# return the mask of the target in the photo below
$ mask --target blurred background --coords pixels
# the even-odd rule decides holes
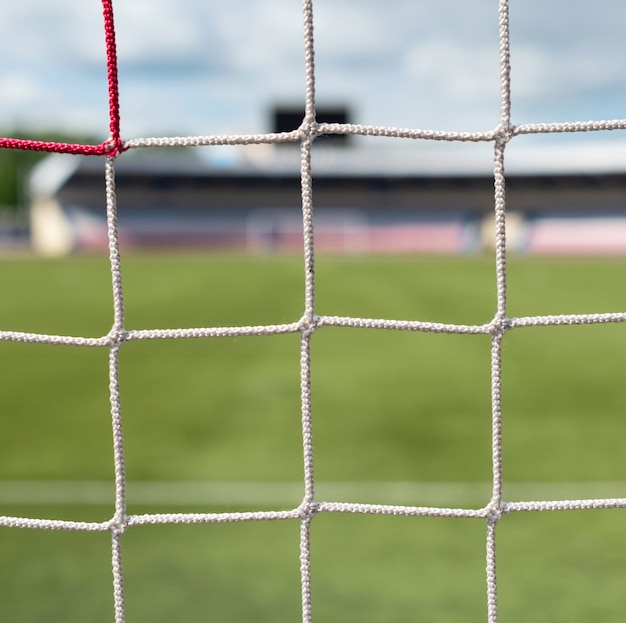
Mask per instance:
[[[264,0],[241,3],[154,0],[115,5],[123,139],[158,136],[262,133],[297,126],[304,96],[301,5],[287,0]],[[457,0],[418,3],[396,0],[384,3],[322,0],[315,6],[316,86],[320,114],[352,123],[465,132],[492,130],[498,123],[500,110],[497,6],[486,0],[468,5]],[[342,249],[457,252],[479,250],[490,243],[482,230],[483,217],[490,212],[491,146],[352,137],[338,150],[319,147],[314,173],[332,180],[340,195],[320,197],[319,226]],[[108,97],[100,2],[93,2],[78,10],[73,0],[62,0],[53,6],[39,0],[27,0],[2,6],[0,132],[11,137],[98,143],[108,137]],[[289,247],[298,221],[297,150],[282,146],[204,148],[176,155],[135,154],[118,162],[134,189],[154,187],[156,178],[175,195],[140,207],[120,189],[122,218],[128,209],[128,239],[140,243],[130,221],[150,217],[152,229],[178,230],[180,244],[183,230],[196,232],[196,244],[211,246],[229,237],[229,229],[247,229],[248,248]],[[559,3],[533,1],[511,6],[512,120],[514,124],[621,118],[624,99],[622,5],[615,0],[601,0],[600,4],[570,3],[566,20]],[[622,131],[581,134],[518,137],[507,151],[507,171],[512,175],[544,178],[512,182],[510,223],[515,227],[528,217],[548,220],[512,232],[511,242],[524,252],[622,252],[624,144]],[[44,253],[62,253],[91,246],[93,235],[83,231],[103,207],[66,189],[79,183],[84,193],[88,172],[99,173],[103,165],[66,155],[31,182],[31,169],[44,155],[5,150],[0,155],[0,237],[3,248],[31,246]],[[267,187],[246,197],[195,198],[193,188],[247,175],[248,188],[254,179]],[[60,204],[60,218],[38,212],[32,233],[30,212],[34,196]],[[376,196],[361,210],[356,198],[366,176]],[[401,187],[406,178],[423,186],[385,197],[385,189]],[[266,199],[271,187],[282,184],[280,200]],[[554,219],[576,216],[555,234]],[[260,212],[243,214],[242,209],[255,207],[250,196],[258,197]],[[54,241],[42,240],[51,226],[58,233]],[[592,189],[611,187],[603,198]],[[425,194],[424,183],[440,187]],[[240,212],[229,221],[222,212]],[[402,234],[393,231],[398,224],[407,226]],[[380,235],[364,235],[373,226]],[[97,174],[90,183],[99,190]],[[389,216],[380,220],[381,207]]]
[[[126,329],[276,324],[298,321],[304,302],[298,145],[127,151],[116,162]],[[313,159],[316,242],[316,310],[319,314],[471,324],[489,323],[495,314],[493,145],[349,137],[316,142]],[[317,498],[338,501],[479,508],[489,502],[491,474],[491,369],[489,336],[321,328],[311,342]],[[303,496],[298,334],[268,337],[128,342],[120,356],[129,513],[242,511],[294,508]],[[119,57],[122,138],[259,133],[298,127],[304,95],[301,5],[289,0],[126,0],[115,5]],[[464,132],[492,130],[500,120],[498,21],[496,1],[318,0],[315,4],[317,95],[320,120]],[[517,137],[507,146],[508,316],[619,312],[626,308],[626,152],[623,131]],[[626,337],[621,323],[603,325],[531,328],[508,332],[503,344],[504,494],[507,500],[625,497],[623,359]],[[0,154],[0,329],[57,335],[106,336],[113,322],[101,158],[2,150]],[[113,514],[113,469],[107,350],[0,341],[0,515],[106,522]],[[484,521],[321,514],[312,526],[313,613],[316,621],[486,621]],[[300,619],[299,522],[266,522],[245,524],[141,527],[124,534],[123,546],[128,621],[291,621]],[[108,134],[107,82],[100,2],[24,0],[0,3],[0,135],[99,144]],[[529,0],[511,5],[513,124],[624,118],[626,5],[615,0],[597,2]],[[500,613],[504,621],[624,621],[624,510],[507,515],[497,528]],[[113,620],[109,535],[0,528],[0,619],[22,623]]]

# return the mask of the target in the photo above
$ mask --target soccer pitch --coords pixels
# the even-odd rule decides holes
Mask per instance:
[[[432,334],[323,327],[312,338],[313,429],[318,497],[340,501],[482,507],[488,502],[491,473],[490,336]],[[288,508],[298,506],[302,473],[298,334],[270,336],[126,343],[120,360],[129,513]],[[504,498],[509,500],[626,495],[626,472],[621,441],[626,400],[621,373],[626,334],[623,324],[515,329],[505,336],[503,354]],[[316,621],[486,621],[484,520],[321,515],[312,526],[313,613]],[[293,621],[301,618],[297,521],[252,524],[143,527],[129,530],[123,539],[128,621]],[[2,361],[0,480],[31,483],[60,483],[113,483],[107,350],[0,342]],[[499,608],[502,621],[622,621],[626,555],[615,545],[623,540],[623,510],[507,515],[498,527]],[[208,255],[137,255],[122,259],[127,329],[276,324],[297,321],[303,310],[303,266],[299,258]],[[321,257],[317,261],[316,302],[318,314],[473,324],[489,323],[496,310],[493,258]],[[109,534],[60,533],[0,528],[0,619],[14,622],[113,620]],[[107,334],[113,319],[107,258],[78,258],[4,260],[1,281],[5,296],[0,312],[0,329],[91,337]],[[517,260],[509,262],[509,316],[625,311],[626,263],[616,260]],[[0,499],[0,514],[103,522],[113,514],[113,502],[78,505],[59,494],[58,503]],[[239,498],[168,500],[172,484],[228,483]],[[139,494],[146,483],[154,485],[152,501]]]

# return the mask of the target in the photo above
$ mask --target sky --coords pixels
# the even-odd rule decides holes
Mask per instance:
[[[153,136],[269,132],[271,109],[274,104],[301,104],[304,97],[304,59],[300,0],[117,0],[114,4],[118,45],[122,138]],[[316,54],[316,88],[318,104],[347,104],[356,123],[457,131],[487,131],[499,124],[500,104],[497,0],[316,0],[314,6]],[[626,118],[626,3],[620,0],[511,0],[512,123]],[[0,128],[63,129],[107,137],[108,108],[101,0],[0,0]],[[621,141],[622,132],[594,134],[593,142]],[[555,142],[568,137],[549,137]]]

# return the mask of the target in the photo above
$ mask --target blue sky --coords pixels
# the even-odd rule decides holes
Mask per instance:
[[[301,0],[119,0],[114,4],[118,41],[123,138],[268,131],[268,111],[274,103],[302,102],[304,89]],[[489,130],[499,121],[497,0],[318,0],[315,4],[317,87],[318,103],[349,104],[358,123],[462,131]],[[511,0],[513,123],[626,118],[626,4],[621,0]],[[106,135],[108,126],[106,74],[100,0],[0,0],[0,128],[13,126],[72,129]],[[593,140],[620,140],[621,133],[602,134]]]

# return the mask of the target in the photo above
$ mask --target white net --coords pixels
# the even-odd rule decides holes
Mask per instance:
[[[569,123],[512,125],[510,116],[511,90],[508,1],[500,0],[498,8],[499,24],[501,119],[493,131],[468,133],[345,124],[320,124],[316,123],[315,74],[312,0],[305,0],[303,8],[306,88],[305,115],[301,126],[292,132],[254,135],[226,135],[120,140],[115,71],[115,43],[111,3],[104,2],[109,57],[112,137],[100,148],[94,148],[4,140],[3,147],[107,155],[105,180],[110,260],[113,289],[114,323],[108,335],[92,338],[0,331],[0,340],[99,348],[109,350],[109,380],[115,466],[115,514],[106,522],[88,522],[0,516],[0,526],[31,529],[110,532],[112,542],[115,622],[125,621],[124,581],[122,536],[128,529],[153,524],[200,524],[288,520],[300,523],[300,561],[303,622],[312,621],[311,524],[319,514],[330,513],[465,518],[486,523],[486,572],[488,620],[493,623],[498,620],[496,559],[497,529],[503,514],[525,512],[626,507],[626,499],[618,498],[504,502],[502,495],[502,340],[505,333],[527,327],[625,322],[625,313],[542,316],[512,318],[507,315],[506,202],[505,162],[507,146],[519,135],[626,129],[626,120]],[[280,142],[300,143],[301,159],[302,230],[304,235],[304,310],[299,320],[276,325],[134,330],[125,329],[124,297],[116,211],[115,163],[128,149],[263,144]],[[344,134],[398,138],[409,140],[493,143],[494,152],[494,203],[496,250],[497,309],[493,318],[488,324],[474,325],[317,315],[315,300],[315,250],[313,230],[314,197],[311,151],[315,138],[323,134]],[[302,503],[290,510],[257,512],[128,514],[119,358],[121,350],[130,342],[141,340],[177,340],[287,334],[300,334],[300,378],[304,475]],[[318,500],[315,489],[313,417],[311,397],[311,338],[321,328],[328,327],[455,334],[481,334],[491,336],[492,471],[493,477],[491,499],[485,507],[472,509],[330,502]]]

